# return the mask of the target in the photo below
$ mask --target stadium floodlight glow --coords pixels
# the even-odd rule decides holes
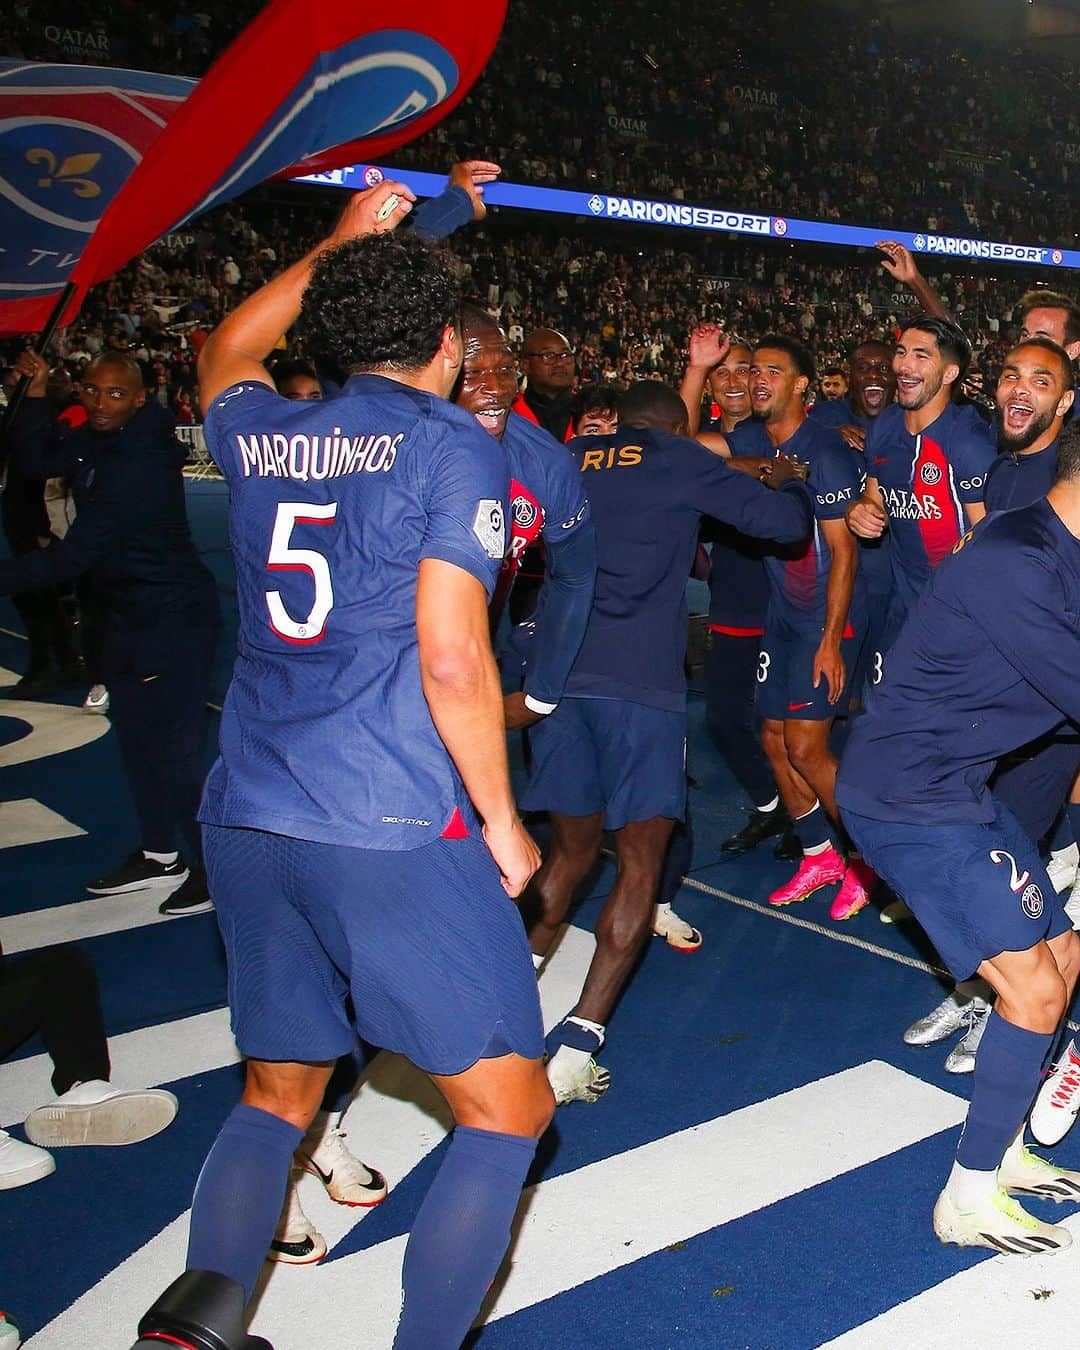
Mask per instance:
[[[1080,250],[1062,248],[1052,244],[1022,244],[897,229],[893,227],[867,227],[760,214],[740,209],[724,209],[678,201],[663,201],[610,194],[598,189],[591,192],[548,188],[498,181],[485,186],[484,197],[489,205],[631,223],[661,225],[715,232],[743,234],[856,248],[873,247],[881,238],[897,239],[914,252],[956,259],[1032,265],[1058,269],[1080,269]],[[428,197],[441,194],[447,181],[443,175],[385,166],[357,165],[292,180],[298,182],[358,191],[389,178],[405,183],[419,196]]]

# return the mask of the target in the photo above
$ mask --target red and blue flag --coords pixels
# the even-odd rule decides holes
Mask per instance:
[[[0,334],[41,329],[66,283],[76,287],[63,320],[69,322],[89,287],[108,277],[154,240],[271,178],[319,172],[382,156],[436,124],[460,101],[485,67],[505,18],[506,0],[472,0],[468,6],[449,7],[441,0],[396,0],[392,24],[381,24],[384,14],[343,0],[272,0],[199,82],[129,71],[0,61]]]

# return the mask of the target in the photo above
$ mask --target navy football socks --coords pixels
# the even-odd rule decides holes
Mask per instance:
[[[304,1137],[304,1132],[290,1123],[260,1109],[241,1104],[229,1115],[200,1172],[193,1201],[187,1261],[187,1269],[217,1272],[240,1282],[249,1301],[274,1235],[283,1204],[293,1152]]]
[[[457,1126],[448,1151],[415,1219],[405,1255],[403,1272],[404,1302],[393,1350],[459,1350],[508,1247],[511,1224],[536,1147],[536,1139]]]
[[[1026,1116],[1039,1083],[1044,1059],[1056,1040],[1056,1033],[1044,1034],[1018,1027],[991,1010],[978,1052],[973,1080],[971,1104],[957,1150],[956,1161],[964,1168],[985,1172],[996,1171],[1006,1150]]]

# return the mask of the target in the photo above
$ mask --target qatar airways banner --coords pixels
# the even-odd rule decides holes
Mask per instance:
[[[751,211],[705,206],[679,201],[660,201],[561,189],[541,188],[507,182],[496,182],[485,186],[484,195],[488,205],[636,223],[823,243],[846,247],[873,247],[879,239],[897,239],[914,252],[957,259],[1044,266],[1054,268],[1080,268],[1080,252],[1047,244],[1019,244],[898,230],[893,227],[866,227],[759,214]],[[296,181],[357,191],[390,177],[406,183],[419,196],[436,196],[447,184],[441,175],[368,163],[303,177]]]

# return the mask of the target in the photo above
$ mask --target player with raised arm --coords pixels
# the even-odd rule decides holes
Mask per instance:
[[[404,1304],[395,1342],[399,1350],[460,1346],[504,1253],[520,1188],[553,1105],[543,1069],[539,1002],[521,919],[513,903],[540,860],[513,807],[508,777],[502,697],[488,636],[488,603],[505,552],[506,461],[493,440],[447,400],[462,367],[458,283],[448,260],[415,236],[385,236],[410,208],[412,193],[389,181],[352,199],[331,238],[245,301],[210,337],[199,360],[208,443],[231,486],[230,516],[240,618],[238,658],[222,717],[220,756],[208,780],[202,808],[209,876],[228,957],[234,1034],[247,1061],[245,1090],[203,1166],[193,1204],[187,1266],[233,1277],[250,1296],[278,1217],[290,1161],[321,1100],[334,1061],[362,1038],[404,1054],[432,1077],[457,1122],[450,1146],[413,1225],[404,1263]],[[276,338],[300,316],[312,352],[350,375],[341,397],[327,403],[292,403],[277,395],[263,363]]]
[[[837,795],[847,827],[879,874],[905,899],[958,981],[977,973],[997,991],[975,1068],[971,1103],[949,1179],[934,1208],[934,1229],[941,1241],[1023,1255],[1043,1253],[1071,1245],[1069,1229],[1043,1223],[1017,1205],[1014,1194],[1073,1201],[1080,1197],[1080,1174],[1057,1169],[1025,1148],[1023,1124],[1080,972],[1080,947],[1033,843],[987,784],[999,758],[1053,730],[1065,718],[1080,720],[1080,427],[1072,426],[1060,438],[1057,480],[1048,497],[1020,510],[993,515],[959,540],[933,576],[891,651],[887,672],[866,714],[856,722],[839,771]]]
[[[829,910],[832,919],[849,919],[866,905],[874,878],[857,857],[846,861],[831,832],[839,825],[833,793],[837,761],[829,745],[829,731],[851,680],[865,635],[865,600],[858,569],[858,548],[844,525],[844,510],[860,489],[854,456],[835,431],[807,418],[804,398],[814,374],[813,359],[802,343],[783,335],[767,335],[754,350],[749,386],[756,420],[736,429],[729,439],[735,457],[765,455],[795,459],[806,465],[814,513],[812,527],[798,544],[766,554],[770,592],[767,618],[759,656],[757,706],[762,722],[762,740],[786,808],[802,846],[801,859],[792,879],[769,894],[769,904],[780,906],[804,900],[826,885],[841,883]]]

